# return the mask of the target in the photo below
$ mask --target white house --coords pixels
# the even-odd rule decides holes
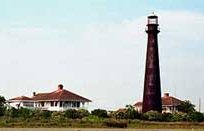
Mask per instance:
[[[88,99],[76,94],[64,89],[63,90],[63,85],[59,84],[58,89],[52,92],[48,93],[39,93],[37,95],[34,91],[33,96],[32,98],[31,98],[23,96],[21,100],[20,97],[13,98],[7,101],[8,104],[13,107],[18,108],[20,107],[38,109],[42,110],[57,111],[63,111],[69,109],[75,109],[86,108],[86,104],[87,104],[92,101]]]
[[[162,99],[162,113],[173,113],[178,111],[178,105],[180,105],[182,101],[174,97],[170,96],[169,97],[169,93],[164,93],[164,96],[160,99]],[[138,102],[133,105],[138,112],[142,112],[142,102]]]
[[[21,97],[17,97],[7,100],[6,102],[8,105],[17,109],[21,107],[26,108],[33,108],[34,107],[33,103],[34,103],[33,99],[30,98],[25,96],[19,96]]]

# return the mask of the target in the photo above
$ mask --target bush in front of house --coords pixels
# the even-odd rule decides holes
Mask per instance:
[[[54,120],[59,121],[63,121],[65,118],[65,112],[58,111],[54,111],[53,113],[52,111],[51,118]]]
[[[14,118],[20,116],[18,114],[18,110],[12,107],[12,108],[6,110],[5,115],[9,117]]]
[[[86,117],[88,117],[90,114],[91,113],[87,110],[83,109],[79,109],[78,111],[77,109],[78,115],[78,116],[80,119]]]
[[[140,119],[141,117],[140,113],[139,113],[135,110],[128,110],[124,113],[126,113],[126,119]]]
[[[91,115],[93,115],[97,116],[101,118],[108,118],[108,115],[106,110],[102,109],[96,109],[92,111],[91,110]]]
[[[156,111],[149,111],[147,112],[142,115],[142,119],[150,121],[162,121],[162,114]]]
[[[177,113],[173,113],[172,116],[172,120],[170,121],[174,122],[183,121],[187,121],[188,118],[188,114],[187,113],[179,112],[175,112]]]
[[[113,115],[114,118],[119,119],[126,119],[127,115],[126,117],[126,112],[122,111],[116,111]]]
[[[43,110],[39,112],[39,114],[42,118],[47,119],[51,117],[52,112],[47,110]]]
[[[0,116],[4,116],[6,111],[6,107],[0,107]]]
[[[199,112],[193,112],[189,114],[188,115],[188,120],[194,122],[203,122],[204,120],[204,114],[203,114]]]
[[[112,112],[112,117],[118,119],[140,119],[141,118],[141,114],[137,112],[137,111],[133,109],[134,110],[125,109],[124,110],[120,110],[116,111],[113,113]]]
[[[162,113],[162,121],[169,122],[171,122],[173,117],[174,116],[170,113]]]
[[[71,119],[75,119],[79,118],[79,114],[77,110],[75,109],[69,109],[67,110],[66,110],[64,115],[65,115],[66,118]]]

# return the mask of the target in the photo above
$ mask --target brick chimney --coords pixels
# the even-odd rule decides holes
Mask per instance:
[[[169,93],[164,93],[164,97],[169,97]]]
[[[58,85],[58,90],[63,90],[63,85],[61,84]]]

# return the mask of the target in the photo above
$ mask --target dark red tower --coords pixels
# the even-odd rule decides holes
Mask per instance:
[[[148,16],[148,22],[146,32],[148,35],[147,49],[146,60],[146,66],[145,73],[144,86],[143,103],[142,112],[144,113],[151,110],[161,112],[162,110],[161,97],[160,78],[159,58],[158,47],[158,40],[157,36],[160,31],[159,32],[158,25],[158,17],[155,15],[150,15],[152,16]]]

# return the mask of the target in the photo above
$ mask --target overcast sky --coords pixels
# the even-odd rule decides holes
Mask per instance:
[[[121,108],[128,104],[133,104],[137,101],[142,99],[143,91],[145,59],[147,42],[147,35],[145,32],[145,28],[148,15],[154,12],[158,15],[160,27],[159,42],[160,65],[162,94],[167,91],[172,95],[182,100],[189,99],[197,106],[200,97],[202,101],[202,111],[204,111],[204,25],[204,4],[203,0],[164,0],[97,0],[0,0],[0,95],[4,96],[8,99],[14,97],[23,95],[32,96],[32,92],[50,92],[56,89],[59,83],[63,84],[64,88],[88,98],[94,101],[89,105],[89,109],[97,108],[112,109]]]

